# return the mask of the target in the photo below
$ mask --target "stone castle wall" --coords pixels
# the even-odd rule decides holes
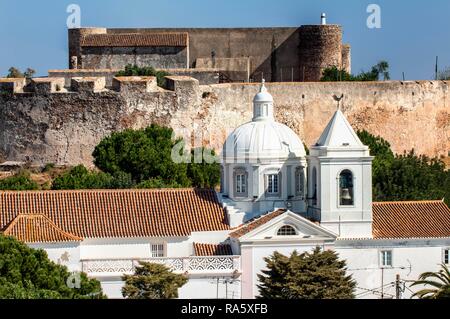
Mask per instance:
[[[209,59],[213,62],[211,67],[216,68],[220,66],[219,60],[226,61],[234,67],[245,58],[249,59],[249,68],[246,63],[238,70],[225,68],[225,70],[250,74],[245,77],[240,74],[234,81],[250,78],[254,81],[260,81],[263,76],[269,81],[316,81],[320,80],[322,68],[332,65],[350,67],[350,55],[348,50],[344,52],[342,46],[342,28],[337,25],[312,25],[296,27],[255,28],[131,28],[119,29],[91,28],[69,29],[69,64],[71,68],[121,68],[135,60],[142,65],[144,61],[162,68],[179,68],[178,60],[176,66],[160,64],[168,62],[165,54],[156,54],[146,55],[140,52],[130,54],[129,49],[126,53],[123,48],[81,48],[81,37],[92,34],[157,33],[180,32],[189,34],[188,57],[188,68],[197,68],[197,61],[202,62]],[[346,55],[347,64],[342,64],[342,54]],[[71,61],[73,56],[77,62],[77,67]],[[177,57],[186,55],[183,50]],[[149,50],[142,48],[131,48],[135,50]],[[115,49],[121,54],[113,54]]]
[[[226,136],[237,126],[251,120],[252,99],[260,84],[227,84],[199,85],[198,80],[183,76],[172,76],[167,79],[167,89],[158,88],[154,78],[116,78],[111,89],[105,89],[104,78],[73,78],[70,87],[61,89],[65,82],[64,78],[35,79],[31,85],[26,86],[22,80],[0,80],[0,157],[6,160],[30,161],[36,164],[52,163],[73,165],[78,164],[92,165],[92,151],[102,138],[113,132],[129,128],[142,128],[154,123],[170,126],[190,144],[195,146],[208,145],[219,151]],[[450,82],[438,81],[414,82],[267,83],[268,89],[274,97],[277,120],[291,127],[308,146],[314,144],[337,107],[332,95],[344,94],[342,109],[355,129],[365,129],[388,140],[397,153],[414,148],[417,152],[432,156],[447,155],[450,149],[450,108],[448,98]]]

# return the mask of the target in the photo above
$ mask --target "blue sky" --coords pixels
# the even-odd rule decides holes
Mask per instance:
[[[275,26],[298,26],[304,24],[318,24],[321,12],[327,13],[329,23],[341,24],[344,29],[344,41],[352,45],[352,65],[354,73],[367,69],[381,59],[390,61],[392,79],[401,79],[403,71],[407,80],[424,79],[433,79],[434,73],[435,56],[439,55],[440,67],[450,66],[450,0],[425,1],[421,0],[287,0],[266,1],[258,0],[157,0],[41,0],[37,1],[11,0],[0,0],[0,75],[5,75],[10,65],[23,69],[30,67],[36,69],[39,75],[46,75],[48,69],[67,68],[67,42],[66,9],[69,4],[78,4],[81,8],[81,26],[129,27],[252,27]],[[367,16],[366,7],[372,3],[377,3],[381,8],[381,29],[369,29],[366,25]]]

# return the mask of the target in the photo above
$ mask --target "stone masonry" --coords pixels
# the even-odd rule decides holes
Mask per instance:
[[[167,89],[157,87],[155,78],[125,77],[114,79],[111,88],[105,88],[105,79],[101,77],[72,78],[70,87],[61,88],[65,78],[35,79],[28,86],[21,79],[0,79],[0,157],[5,160],[26,161],[41,165],[48,163],[72,165],[81,164],[92,166],[92,151],[102,138],[114,132],[129,128],[143,128],[153,123],[172,127],[178,136],[184,137],[189,145],[197,146],[204,145],[220,150],[226,136],[237,126],[251,120],[253,95],[257,92],[259,84],[243,83],[202,85],[195,79],[185,76],[172,76],[167,79]],[[313,145],[336,108],[333,95],[345,94],[341,107],[355,129],[365,129],[388,140],[397,153],[414,148],[416,152],[431,156],[448,155],[450,148],[450,129],[449,82],[438,81],[399,82],[388,81],[384,82],[338,83],[267,83],[268,89],[274,97],[277,120],[291,127],[308,146]]]

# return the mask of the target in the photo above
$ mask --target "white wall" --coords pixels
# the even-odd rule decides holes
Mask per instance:
[[[356,292],[358,298],[381,298],[381,286],[395,282],[398,273],[401,280],[417,280],[421,273],[431,271],[437,271],[443,260],[443,247],[450,247],[450,239],[446,240],[432,240],[424,241],[416,240],[383,242],[375,241],[371,241],[359,247],[355,244],[347,245],[347,247],[342,247],[342,243],[336,243],[336,250],[339,254],[340,258],[347,260],[347,268],[357,282],[358,288]],[[392,250],[393,267],[382,269],[380,262],[380,250]],[[411,282],[405,284],[407,285],[403,294],[403,298],[410,298],[412,294],[411,290],[416,291],[421,289],[421,287],[410,287]],[[383,289],[386,298],[392,298],[395,294],[395,288],[392,283]]]
[[[227,284],[224,282],[224,278],[219,278],[219,282],[217,282],[217,278],[190,278],[188,282],[184,286],[179,289],[179,299],[217,299],[215,298],[223,299],[241,299],[241,291],[240,282],[241,281],[237,280]]]
[[[420,290],[421,287],[410,287],[411,281],[416,280],[423,272],[432,271],[437,271],[443,261],[443,249],[450,246],[450,239],[434,239],[432,240],[394,240],[380,241],[374,240],[360,241],[338,240],[335,247],[331,244],[320,244],[326,249],[334,249],[339,254],[339,258],[346,260],[348,272],[352,274],[353,278],[357,283],[355,294],[357,298],[368,299],[381,298],[381,293],[384,292],[384,298],[395,298],[395,286],[396,274],[399,274],[402,281],[407,281],[405,290],[402,294],[402,298],[410,298],[414,291]],[[244,273],[242,277],[242,290],[243,298],[255,298],[259,293],[257,286],[258,282],[257,275],[267,266],[263,259],[277,251],[285,255],[289,255],[295,250],[300,253],[314,249],[318,243],[303,244],[305,245],[295,244],[283,245],[279,243],[267,244],[261,245],[242,245],[242,267]],[[393,250],[393,267],[382,269],[380,265],[380,250]],[[382,285],[386,285],[382,290]],[[250,268],[251,275],[248,273]]]
[[[166,243],[166,255],[169,257],[183,257],[190,256],[192,244],[189,242],[188,237],[159,237],[157,238],[130,238],[132,239],[120,238],[94,239],[86,239],[81,244],[81,259],[111,259],[124,258],[151,258],[151,243]]]
[[[218,283],[217,278],[195,278],[190,278],[187,283],[179,289],[179,299],[240,299],[241,297],[241,289],[240,280],[235,280],[231,282],[225,283],[224,278],[220,277]],[[121,291],[124,284],[125,283],[118,278],[101,278],[100,280],[103,291],[110,299],[123,299]]]
[[[57,263],[62,265],[67,266],[69,271],[81,271],[80,256],[80,245],[77,241],[76,243],[63,243],[47,244],[43,243],[35,244],[28,244],[29,247],[36,249],[43,249],[47,252],[49,259]]]

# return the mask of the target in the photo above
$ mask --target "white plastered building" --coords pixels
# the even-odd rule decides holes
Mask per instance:
[[[252,119],[232,132],[223,146],[221,191],[191,189],[0,192],[0,230],[4,235],[13,236],[35,248],[45,249],[52,260],[67,266],[72,271],[83,271],[100,281],[105,292],[111,298],[121,298],[122,275],[132,273],[138,260],[163,263],[175,272],[185,274],[190,280],[180,291],[180,298],[255,298],[258,294],[258,275],[265,266],[264,258],[276,251],[286,254],[309,251],[316,247],[335,250],[347,263],[347,270],[357,282],[356,298],[408,298],[414,292],[409,283],[425,271],[437,271],[441,263],[449,264],[450,238],[450,210],[442,200],[432,201],[372,203],[372,159],[367,146],[363,145],[342,112],[338,108],[308,156],[301,140],[289,127],[275,121],[274,100],[263,83],[255,95]]]

